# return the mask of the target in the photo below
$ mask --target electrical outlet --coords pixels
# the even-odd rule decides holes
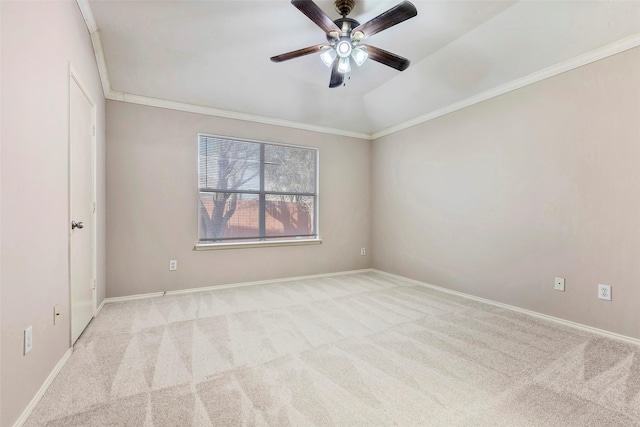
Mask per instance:
[[[59,304],[54,305],[54,309],[53,324],[56,325],[58,319],[61,313]]]
[[[177,260],[170,260],[169,266],[169,270],[172,271],[176,271],[177,269]]]
[[[612,299],[611,285],[598,284],[598,298],[604,300],[611,301]]]
[[[361,256],[365,256],[366,254],[366,250],[365,248],[361,248],[360,252]]]
[[[560,277],[555,277],[554,288],[555,290],[564,292],[565,290],[565,279]]]
[[[28,354],[32,349],[33,341],[33,333],[32,326],[28,326],[24,331],[24,355]]]

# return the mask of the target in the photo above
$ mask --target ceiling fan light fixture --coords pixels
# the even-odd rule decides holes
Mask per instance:
[[[336,51],[333,48],[325,50],[320,56],[320,57],[322,61],[327,67],[331,67],[337,55]]]
[[[312,0],[290,0],[293,5],[324,31],[328,43],[311,46],[271,57],[271,61],[277,63],[315,53],[319,53],[324,64],[331,68],[331,75],[329,83],[329,88],[336,88],[344,85],[345,74],[351,72],[351,59],[355,62],[358,67],[362,66],[369,56],[377,62],[403,72],[410,64],[410,60],[371,45],[361,45],[362,40],[394,26],[417,15],[417,8],[408,0],[403,0],[398,4],[390,9],[362,24],[354,19],[347,17],[354,7],[356,0],[333,0],[337,11],[343,17],[333,20]]]
[[[344,74],[350,72],[351,70],[350,62],[349,57],[340,57],[337,71]]]
[[[368,56],[368,54],[366,50],[366,47],[362,46],[356,48],[352,50],[351,56],[354,60],[357,66],[362,66],[365,61],[367,60]]]
[[[340,41],[339,41],[336,46],[335,48],[339,57],[343,58],[348,58],[350,55],[352,51],[352,46],[350,41],[344,39]]]

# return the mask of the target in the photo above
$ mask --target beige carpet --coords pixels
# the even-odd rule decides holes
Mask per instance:
[[[75,351],[30,417],[26,426],[188,426],[281,425],[520,426],[587,426],[640,425],[640,348],[375,273],[363,273],[107,304],[76,344]]]

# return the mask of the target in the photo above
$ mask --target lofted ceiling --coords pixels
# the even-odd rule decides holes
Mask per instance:
[[[222,115],[243,117],[293,126],[310,126],[332,132],[368,136],[380,135],[470,104],[640,44],[640,1],[459,1],[413,0],[418,16],[366,39],[368,43],[408,58],[412,63],[406,71],[400,72],[370,60],[361,67],[353,67],[344,87],[328,88],[330,71],[315,54],[280,63],[271,63],[269,57],[327,41],[324,32],[286,0],[182,1],[132,1],[78,0],[85,17],[91,14],[100,35],[93,42],[98,55],[104,54],[104,64],[101,74],[116,100],[135,94],[137,99],[165,100],[192,106],[208,107]],[[400,0],[358,0],[349,17],[363,23],[394,6]],[[332,20],[338,18],[331,1],[315,1]]]

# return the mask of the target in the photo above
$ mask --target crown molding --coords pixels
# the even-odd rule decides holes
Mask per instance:
[[[371,141],[437,118],[473,105],[524,87],[577,68],[636,47],[640,46],[640,33],[591,51],[584,54],[515,80],[500,86],[434,111],[400,123],[370,135]]]
[[[303,130],[348,137],[373,141],[380,138],[406,129],[518,89],[636,47],[640,46],[640,34],[634,35],[518,79],[439,109],[389,127],[377,132],[368,133],[339,129],[251,114],[137,95],[113,90],[111,85],[99,31],[89,4],[89,0],[76,0],[87,25],[90,34],[105,98],[111,100],[187,112]]]
[[[89,0],[76,0],[82,14],[90,34],[98,30],[95,19],[89,4]]]
[[[367,140],[371,139],[370,134],[338,129],[315,125],[263,116],[250,114],[197,105],[131,94],[123,92],[114,91],[110,91],[106,97],[107,99],[117,101],[162,108],[205,115],[245,121],[269,125],[271,125],[342,136]]]
[[[197,105],[132,94],[113,90],[111,84],[99,30],[88,0],[76,0],[84,19],[91,37],[94,52],[104,94],[106,99],[162,108],[232,119],[284,127],[342,136],[367,140],[371,139],[371,134],[309,124],[263,116],[244,113]]]
[[[88,0],[76,0],[90,35],[99,74],[105,98],[108,98],[108,95],[111,91],[111,85],[99,31]]]

